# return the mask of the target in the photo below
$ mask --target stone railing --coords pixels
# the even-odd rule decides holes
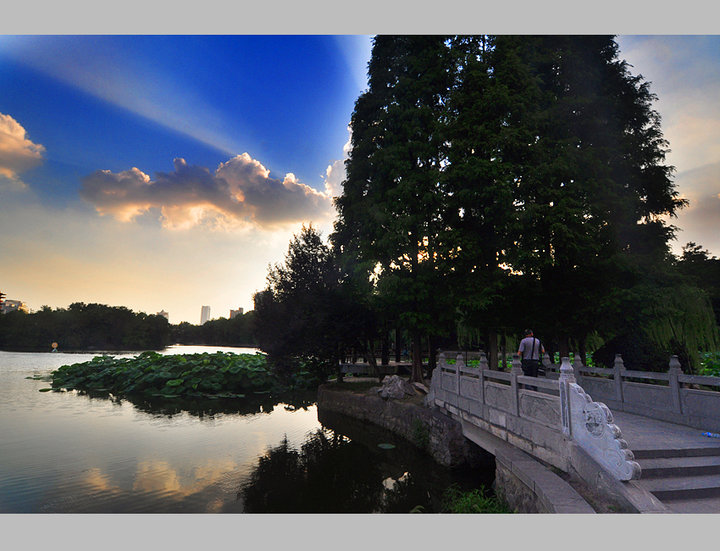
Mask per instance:
[[[637,414],[661,420],[690,426],[707,431],[720,432],[720,377],[699,376],[684,374],[677,356],[671,356],[667,373],[630,370],[625,367],[622,357],[618,354],[615,358],[613,368],[592,368],[582,365],[579,357],[575,357],[572,368],[576,380],[585,391],[614,410]],[[551,364],[547,355],[543,361],[548,379],[559,378],[558,366]],[[708,389],[692,388],[700,386],[708,387]]]
[[[478,353],[479,365],[472,368],[465,363],[464,354],[458,354],[454,363],[448,362],[446,355],[441,352],[431,380],[430,391],[427,397],[427,404],[441,407],[462,421],[470,423],[546,462],[566,472],[573,468],[573,444],[577,444],[620,481],[640,477],[640,469],[614,421],[610,410],[602,403],[593,402],[585,391],[577,384],[569,360],[564,357],[558,380],[523,376],[518,355],[513,355],[513,365],[510,372],[490,370],[484,353]]]

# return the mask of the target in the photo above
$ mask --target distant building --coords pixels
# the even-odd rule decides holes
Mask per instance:
[[[162,310],[156,314],[163,317],[168,320],[169,320],[169,313],[163,310]]]
[[[200,323],[201,325],[206,323],[210,318],[210,306],[206,306],[204,304],[201,308],[201,319]]]
[[[26,305],[23,301],[6,299],[2,303],[2,313],[5,314],[14,311],[22,311],[26,313],[29,311]]]
[[[232,319],[237,316],[239,315],[242,316],[243,314],[243,308],[239,308],[236,310],[230,310],[230,319]]]

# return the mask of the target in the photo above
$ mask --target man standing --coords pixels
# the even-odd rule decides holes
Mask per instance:
[[[545,354],[544,348],[539,340],[533,336],[533,331],[527,328],[524,332],[525,337],[520,341],[518,353],[521,359],[521,364],[524,375],[533,377],[537,377],[538,373],[540,353]]]

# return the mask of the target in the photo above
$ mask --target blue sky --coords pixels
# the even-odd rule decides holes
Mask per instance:
[[[355,100],[365,87],[365,72],[371,46],[370,36],[271,36],[19,36],[3,35],[0,44],[0,290],[38,310],[44,304],[60,308],[77,301],[124,305],[144,312],[170,311],[170,322],[199,322],[201,305],[210,305],[212,317],[228,316],[230,308],[252,309],[252,294],[264,287],[268,263],[281,262],[292,234],[310,221],[328,235],[334,218],[331,198],[339,193],[349,136],[348,125]],[[676,166],[676,184],[691,205],[673,223],[682,228],[674,250],[692,239],[720,256],[720,105],[720,40],[718,36],[618,36],[622,56],[651,83],[671,151],[668,162]]]

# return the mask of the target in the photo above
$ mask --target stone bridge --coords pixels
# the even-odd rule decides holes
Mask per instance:
[[[490,369],[484,353],[440,352],[425,404],[440,409],[458,421],[465,437],[496,456],[497,481],[506,488],[515,488],[511,493],[519,509],[546,512],[594,512],[573,488],[583,485],[613,510],[648,513],[701,512],[720,512],[720,438],[704,436],[703,432],[720,433],[720,377],[703,377],[683,374],[676,356],[670,359],[668,371],[663,373],[627,370],[619,354],[612,369],[584,367],[578,357],[572,365],[568,358],[562,358],[560,365],[553,365],[545,354],[543,377],[524,377],[517,354],[509,372]]]

